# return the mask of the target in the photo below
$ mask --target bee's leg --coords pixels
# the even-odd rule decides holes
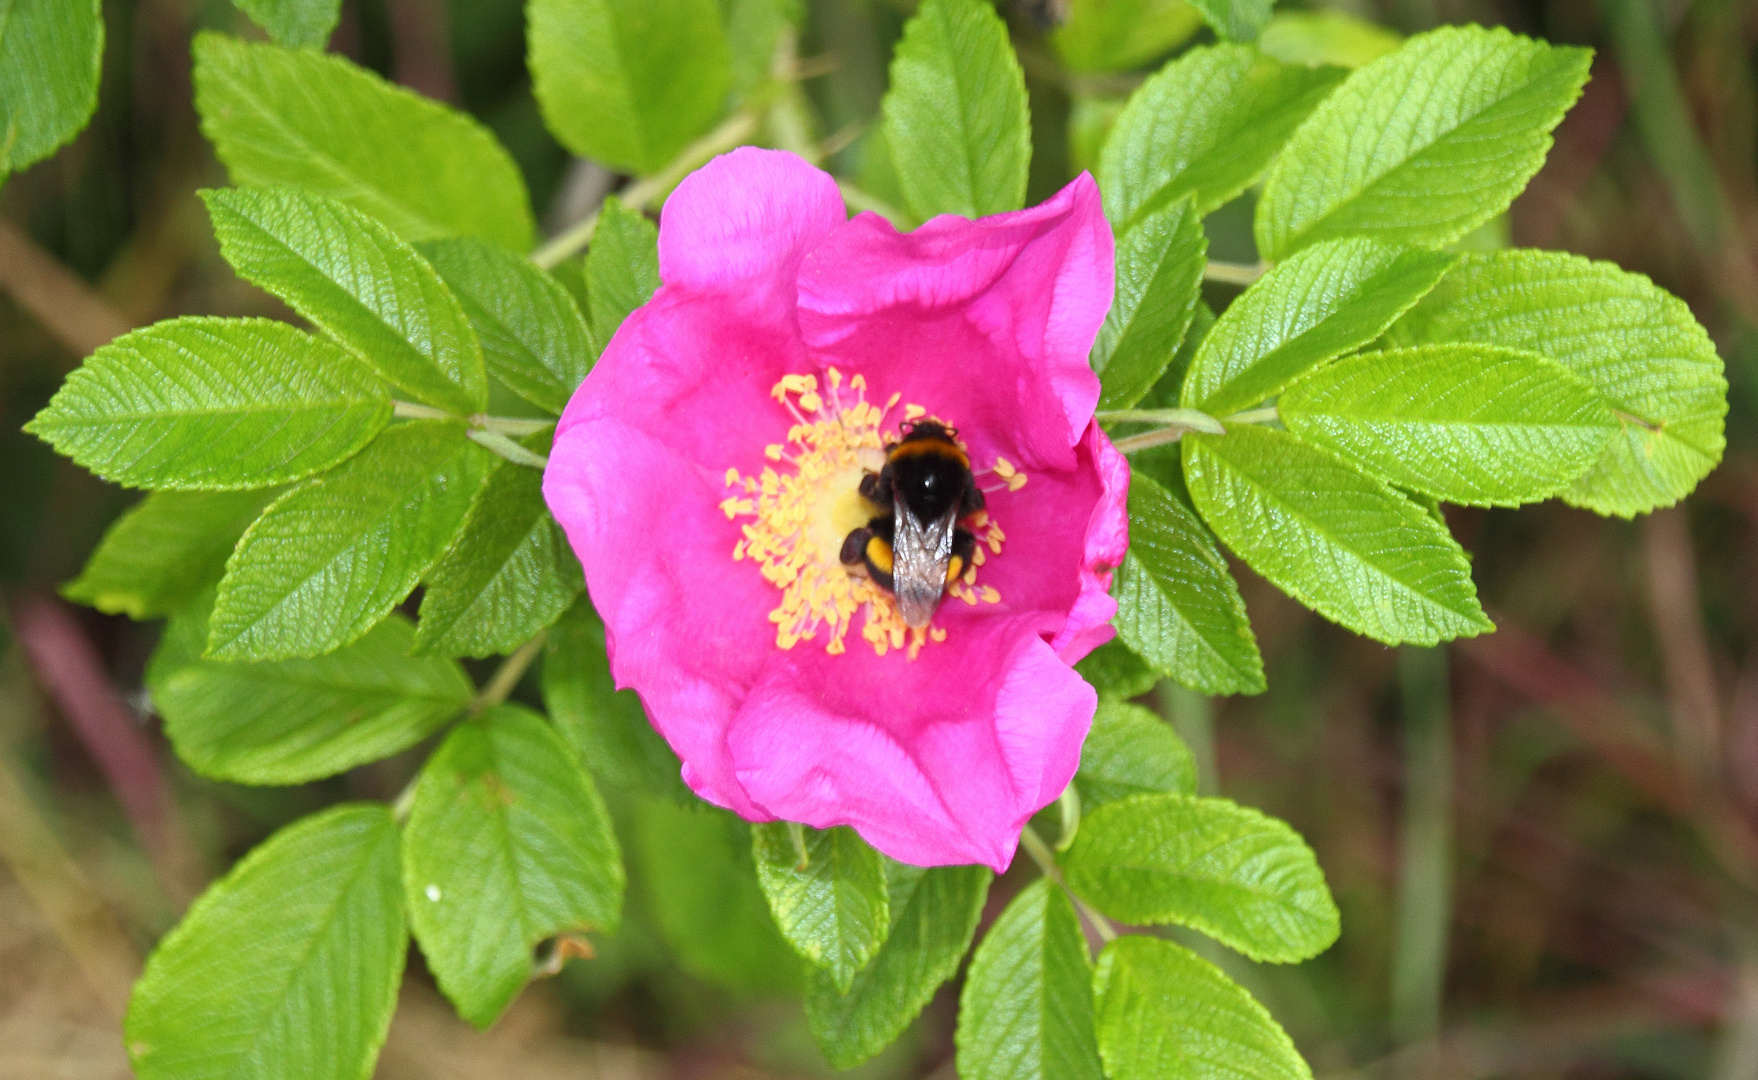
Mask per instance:
[[[959,578],[971,564],[976,549],[976,537],[969,531],[959,527],[954,535],[951,555],[947,565],[945,585],[949,586]]]
[[[965,479],[965,487],[959,513],[960,517],[968,516],[984,509],[986,505],[986,500],[982,490],[976,483],[974,477],[967,468]]]
[[[840,561],[845,565],[853,566],[862,562],[868,542],[874,535],[871,529],[863,527],[851,531],[844,540],[840,553]]]
[[[888,463],[879,474],[864,473],[859,485],[859,494],[870,502],[878,506],[890,508],[893,503],[893,493],[894,477],[892,468]]]

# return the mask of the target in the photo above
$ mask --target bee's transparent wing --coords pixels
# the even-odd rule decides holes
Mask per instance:
[[[924,525],[898,499],[893,554],[894,593],[904,620],[911,627],[927,626],[940,601],[951,556],[956,524],[957,506],[939,518]]]

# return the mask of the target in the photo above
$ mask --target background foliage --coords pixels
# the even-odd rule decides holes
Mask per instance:
[[[1304,118],[1321,134],[1342,71],[1288,66],[1224,45],[1139,78],[1194,33],[1252,38],[1283,60],[1356,66],[1396,40],[1331,12],[1235,4],[1072,4],[1070,26],[1045,38],[1031,9],[1007,10],[1020,68],[984,48],[986,23],[958,4],[930,3],[919,22],[884,4],[532,4],[534,42],[567,44],[541,27],[581,6],[595,13],[594,40],[661,42],[696,65],[692,80],[641,59],[593,70],[587,48],[561,49],[527,84],[516,4],[365,2],[339,12],[333,49],[477,117],[444,111],[333,59],[237,42],[196,28],[254,34],[228,5],[157,0],[108,10],[97,121],[68,150],[8,182],[1,334],[11,431],[37,411],[72,363],[130,326],[183,312],[308,317],[335,346],[259,321],[216,340],[211,320],[162,324],[86,366],[86,382],[185,350],[231,355],[197,393],[275,407],[298,452],[249,466],[250,485],[291,481],[343,461],[318,487],[239,491],[240,476],[182,477],[239,422],[191,429],[173,383],[142,409],[145,454],[66,411],[55,441],[98,473],[162,490],[129,516],[67,594],[104,610],[172,620],[150,666],[151,633],[47,603],[125,500],[22,436],[6,436],[4,567],[15,635],[6,677],[5,850],[23,980],[6,1007],[21,1040],[104,1022],[150,945],[204,881],[281,825],[330,802],[410,795],[400,857],[386,812],[358,802],[304,820],[236,867],[158,953],[127,1031],[137,1068],[163,1071],[153,1000],[194,949],[299,959],[337,1023],[323,1046],[274,1032],[275,1059],[311,1073],[380,1038],[409,930],[431,960],[404,991],[384,1070],[452,1065],[428,984],[483,1023],[518,989],[537,941],[562,974],[469,1050],[622,1065],[602,1044],[652,1047],[631,1069],[817,1071],[808,1031],[845,1065],[898,1034],[872,1019],[928,1007],[925,1020],[869,1072],[912,1076],[950,1067],[954,987],[933,995],[980,924],[989,927],[963,976],[959,1058],[970,1075],[1159,1075],[1182,1050],[1147,1036],[1274,1032],[1260,1006],[1181,945],[1134,937],[1103,953],[1094,1016],[1079,920],[1063,894],[1023,873],[898,872],[833,832],[807,840],[835,881],[794,874],[792,837],[682,808],[664,748],[608,692],[599,630],[577,606],[545,641],[541,675],[501,690],[549,709],[555,728],[508,704],[413,752],[494,670],[449,660],[510,652],[567,608],[580,588],[520,466],[497,462],[461,425],[424,417],[386,428],[390,396],[467,414],[488,402],[489,376],[538,409],[553,409],[581,372],[544,362],[593,355],[652,284],[649,225],[611,204],[585,263],[560,267],[586,304],[504,252],[572,221],[625,170],[651,173],[716,121],[727,91],[761,101],[767,139],[826,143],[836,167],[906,221],[943,208],[987,213],[1046,196],[1077,167],[1098,167],[1111,216],[1141,238],[1143,294],[1187,295],[1204,255],[1249,264],[1257,250],[1361,282],[1360,300],[1314,334],[1265,348],[1221,282],[1199,304],[1119,306],[1099,347],[1110,407],[1144,401],[1169,342],[1197,327],[1182,403],[1224,414],[1282,390],[1303,367],[1391,330],[1387,346],[1470,340],[1439,359],[1497,393],[1543,385],[1549,476],[1526,459],[1385,452],[1435,445],[1421,418],[1373,411],[1390,389],[1340,363],[1281,399],[1287,428],[1195,437],[1130,494],[1138,541],[1118,587],[1139,597],[1123,641],[1200,691],[1270,691],[1214,709],[1114,647],[1086,666],[1091,677],[1170,716],[1191,749],[1135,706],[1108,705],[1078,786],[1089,812],[1062,861],[1076,891],[1121,919],[1191,924],[1253,957],[1294,960],[1336,935],[1337,908],[1185,895],[1129,876],[1176,872],[1189,811],[1273,851],[1301,841],[1255,812],[1201,800],[1221,792],[1291,819],[1316,846],[1344,915],[1340,946],[1304,968],[1254,966],[1196,936],[1184,939],[1266,1000],[1322,1074],[1379,1061],[1425,1076],[1597,1070],[1633,1075],[1745,1075],[1758,1038],[1746,1025],[1752,844],[1743,806],[1754,697],[1745,643],[1753,501],[1744,481],[1754,277],[1740,223],[1752,201],[1752,97],[1740,45],[1751,22],[1737,5],[1424,7],[1363,11],[1407,32],[1469,18],[1602,48],[1592,84],[1531,190],[1466,246],[1515,242],[1571,249],[1648,272],[1692,302],[1731,364],[1734,450],[1691,513],[1670,510],[1630,527],[1561,508],[1488,510],[1549,495],[1616,515],[1671,501],[1696,475],[1665,439],[1711,409],[1689,399],[1660,441],[1634,431],[1600,478],[1575,468],[1618,451],[1599,399],[1620,358],[1599,343],[1679,335],[1668,356],[1703,363],[1708,342],[1635,279],[1568,257],[1396,255],[1337,234],[1442,242],[1470,232],[1519,186],[1447,152],[1381,176],[1393,188],[1427,165],[1457,182],[1458,220],[1441,228],[1363,219],[1348,169],[1272,170],[1261,195],[1233,202]],[[1395,587],[1445,571],[1414,618],[1311,578],[1274,516],[1228,521],[1259,490],[1323,490],[1355,460],[1413,491],[1486,508],[1447,513],[1499,633],[1444,653],[1391,653],[1316,620],[1237,562],[1242,605],[1182,492],[1253,569],[1337,620],[1384,639],[1429,641],[1483,628],[1456,546],[1387,488],[1384,529],[1436,535],[1432,564],[1376,569]],[[1587,57],[1450,32],[1422,40],[1412,70],[1508,64],[1509,113],[1529,112],[1581,81]],[[1624,323],[1482,306],[1501,275],[1599,298],[1610,284],[1630,292]],[[541,897],[491,941],[423,918],[467,870],[471,896]],[[253,0],[249,18],[289,45],[324,39],[323,6]],[[804,15],[800,56],[833,58],[801,83],[766,81],[779,25]],[[615,865],[620,836],[635,891],[619,922],[620,880],[515,880],[522,867]],[[183,765],[140,733],[104,685],[145,686]],[[460,163],[412,185],[385,146],[423,137]],[[300,130],[287,99],[329,93],[348,101],[349,130]],[[263,989],[244,965],[203,991],[240,1024]],[[1212,93],[1214,130],[1169,131],[1155,101]],[[571,811],[550,823],[508,815],[484,776]],[[1463,131],[1537,170],[1543,147],[1490,123]],[[228,906],[316,936],[229,940]],[[391,581],[339,587],[391,537],[402,546]],[[190,573],[141,591],[139,565],[170,545]],[[322,523],[322,575],[274,575]],[[879,102],[893,42],[901,71],[936,92]],[[1285,1037],[1240,1046],[1271,1076],[1294,1065]],[[276,388],[250,381],[315,347],[325,362]],[[50,152],[72,127],[14,141],[15,170]],[[370,267],[407,287],[392,301],[344,287]],[[218,579],[235,534],[269,507],[234,557],[264,570]],[[996,1011],[1021,986],[1043,988],[1036,1018]],[[206,1067],[228,1069],[246,1034],[217,1032]],[[1188,149],[1172,186],[1154,170],[1168,143]],[[235,183],[292,183],[310,194],[211,191]],[[70,949],[82,979],[52,977],[54,948]],[[1660,461],[1645,492],[1618,462]],[[408,931],[361,914],[400,908],[411,897]],[[1401,102],[1396,79],[1344,91]],[[1151,860],[1120,871],[1104,839]],[[560,743],[593,762],[600,796]],[[260,662],[239,687],[227,655]],[[616,932],[549,939],[581,923]],[[425,594],[386,620],[425,573]],[[442,188],[468,169],[470,198]],[[623,192],[647,206],[664,184]],[[1179,1001],[1204,1001],[1209,1031]]]

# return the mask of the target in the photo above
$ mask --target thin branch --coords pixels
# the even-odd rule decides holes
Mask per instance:
[[[1269,263],[1241,264],[1211,260],[1205,265],[1204,276],[1206,280],[1246,287],[1258,280],[1269,268]]]
[[[505,659],[495,673],[472,700],[469,709],[470,715],[475,716],[498,704],[504,702],[539,654],[547,638],[548,629],[544,629]]]
[[[534,434],[556,424],[556,418],[534,419],[499,417],[482,414],[476,414],[469,419],[472,426],[488,431],[515,437]]]
[[[1043,873],[1067,894],[1071,900],[1092,925],[1100,938],[1106,942],[1114,941],[1119,935],[1114,925],[1104,916],[1067,888],[1052,850],[1029,824],[1021,831],[1021,844]]]
[[[549,458],[529,450],[500,432],[472,428],[465,433],[473,441],[501,457],[516,464],[541,469],[547,468]]]
[[[1095,418],[1102,423],[1151,423],[1166,426],[1176,426],[1189,430],[1218,435],[1225,434],[1225,429],[1221,422],[1208,414],[1196,409],[1180,408],[1163,409],[1134,409],[1104,410],[1096,413]]]
[[[706,135],[683,149],[678,156],[656,173],[631,183],[618,193],[619,199],[632,210],[644,210],[691,172],[713,158],[748,141],[758,130],[762,108],[768,103],[753,101]],[[599,216],[596,210],[574,226],[543,245],[531,255],[531,261],[541,268],[550,269],[582,250],[591,242]]]
[[[1064,789],[1058,800],[1060,816],[1060,833],[1054,849],[1059,852],[1065,851],[1071,846],[1078,832],[1082,815],[1082,804],[1076,785],[1071,781]]]
[[[1234,413],[1224,418],[1224,423],[1241,424],[1259,424],[1272,423],[1279,420],[1279,413],[1276,406],[1268,407]]]
[[[398,418],[419,419],[462,419],[453,414],[441,409],[416,403],[393,400],[393,416]]]
[[[133,328],[129,321],[59,260],[28,237],[12,222],[0,217],[0,290],[10,293],[21,306],[32,314],[68,351],[82,358]]]
[[[1178,442],[1191,429],[1179,426],[1172,426],[1114,440],[1113,445],[1120,452],[1126,455],[1135,453],[1154,447]]]

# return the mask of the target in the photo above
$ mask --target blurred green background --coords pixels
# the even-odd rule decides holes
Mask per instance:
[[[1354,0],[1327,8],[1405,33],[1470,20],[1599,50],[1585,95],[1559,128],[1549,162],[1502,222],[1473,241],[1568,249],[1643,272],[1688,301],[1726,358],[1732,398],[1727,459],[1686,505],[1628,524],[1557,506],[1449,513],[1499,633],[1439,650],[1390,650],[1330,626],[1236,564],[1269,671],[1267,695],[1209,703],[1166,684],[1148,696],[1196,747],[1208,788],[1288,819],[1313,843],[1345,915],[1342,939],[1321,959],[1290,969],[1216,957],[1267,1002],[1323,1077],[1758,1078],[1758,76],[1758,0]],[[282,823],[339,798],[390,798],[413,767],[407,755],[304,789],[252,789],[202,781],[173,760],[138,687],[157,629],[75,608],[53,597],[133,495],[98,481],[19,431],[85,353],[125,329],[179,313],[288,314],[226,269],[194,190],[226,182],[191,109],[189,37],[204,26],[256,36],[226,0],[111,0],[101,104],[91,127],[66,149],[0,188],[0,656],[0,1077],[127,1076],[117,1018],[141,959],[201,886]],[[626,929],[529,991],[492,1032],[476,1035],[451,1014],[420,970],[405,989],[380,1076],[770,1077],[827,1075],[790,991],[799,974],[735,871],[742,837],[719,819],[660,804],[616,806],[633,877]],[[618,179],[566,155],[542,129],[524,68],[524,23],[518,0],[348,0],[331,48],[423,93],[464,106],[491,126],[520,162],[547,230],[575,220]],[[881,184],[864,152],[908,0],[807,0],[802,45],[809,94],[836,170]],[[1064,7],[1025,0],[1005,10],[1029,78],[1034,120],[1033,202],[1089,161],[1095,136],[1142,74],[1072,74],[1042,30]],[[854,1076],[950,1078],[956,984],[944,989],[906,1039]],[[1208,222],[1215,257],[1252,262],[1249,195]],[[1268,41],[1291,56],[1307,45],[1311,8],[1285,5]],[[1005,878],[991,894],[990,918],[1019,885]],[[1370,55],[1379,39],[1361,30],[1353,47]],[[1142,72],[1164,56],[1146,41]]]

